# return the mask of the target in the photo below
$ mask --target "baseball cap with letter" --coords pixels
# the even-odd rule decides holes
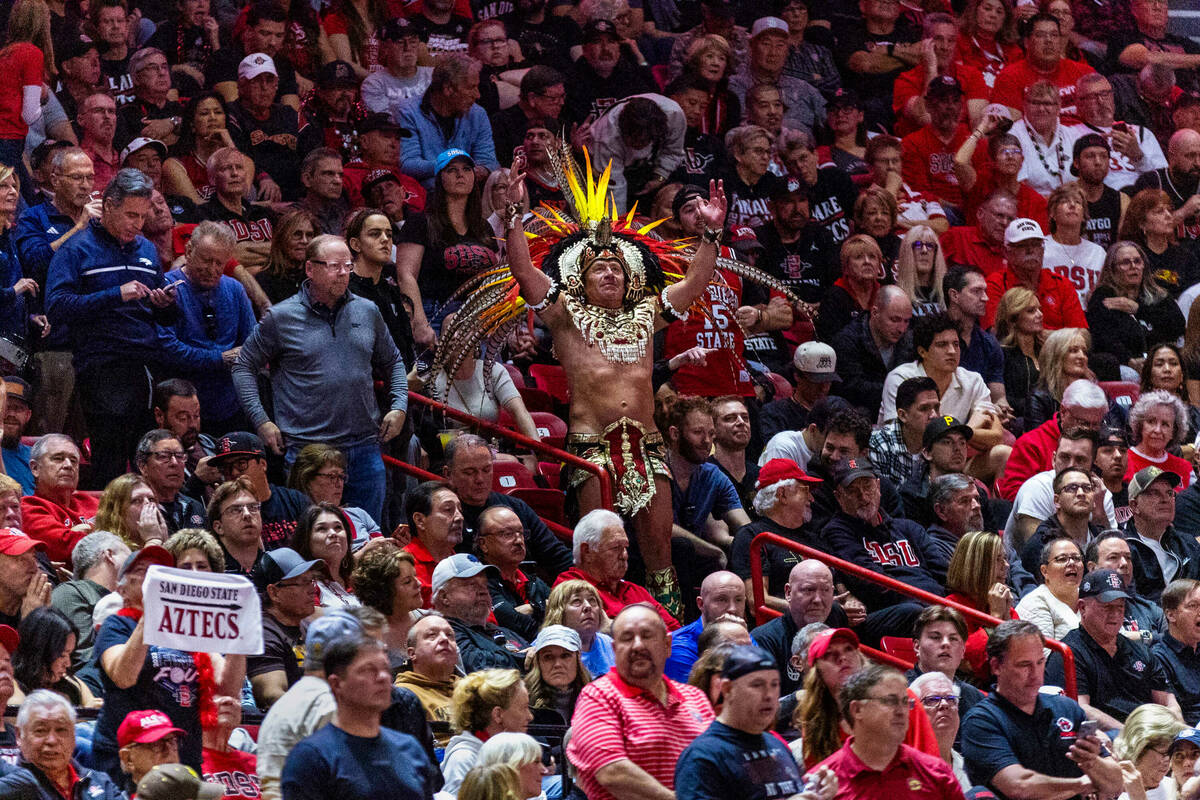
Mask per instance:
[[[797,346],[793,359],[795,370],[808,381],[819,383],[840,382],[842,378],[836,373],[837,357],[835,351],[827,344],[815,341],[809,341]]]
[[[1029,218],[1018,218],[1009,223],[1005,231],[1004,241],[1007,246],[1035,239],[1044,240],[1045,236],[1038,222]]]

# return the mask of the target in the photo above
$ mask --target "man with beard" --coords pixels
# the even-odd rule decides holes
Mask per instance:
[[[969,131],[963,121],[965,91],[959,81],[948,75],[942,75],[930,81],[924,95],[924,102],[929,120],[927,124],[902,139],[902,176],[904,181],[919,191],[930,195],[937,199],[944,209],[962,218],[966,198],[953,169],[954,155],[968,137]]]
[[[5,396],[3,421],[2,450],[4,473],[21,484],[22,494],[32,494],[34,490],[34,478],[29,465],[32,447],[21,442],[24,432],[32,416],[32,388],[27,382],[16,376],[4,377]]]
[[[751,420],[746,400],[737,396],[727,395],[713,400],[711,405],[714,428],[713,451],[707,462],[717,466],[734,485],[744,508],[749,506],[756,491],[755,486],[759,472],[758,464],[749,456],[748,449],[752,436]]]
[[[580,782],[590,799],[611,800],[630,791],[646,797],[664,797],[673,792],[675,767],[684,749],[706,729],[715,716],[704,692],[687,684],[677,684],[662,673],[670,648],[666,627],[653,610],[639,604],[623,609],[612,622],[615,669],[584,687],[578,700],[573,721],[576,730],[587,730],[589,735],[573,736],[567,749],[568,758],[579,770]]]
[[[307,154],[318,148],[331,148],[340,153],[344,162],[353,159],[358,155],[358,137],[360,133],[350,115],[355,102],[359,84],[352,65],[344,61],[335,60],[322,66],[317,76],[316,89],[311,99],[305,106],[297,143],[297,153]]]
[[[490,622],[492,600],[488,585],[488,579],[499,571],[497,567],[483,563],[471,554],[455,554],[439,562],[432,575],[432,608],[444,616],[454,630],[464,671],[469,673],[484,669],[521,669],[524,664],[524,651],[529,643],[515,632]]]
[[[152,404],[156,427],[169,430],[180,443],[187,456],[185,463],[186,484],[185,493],[198,498],[204,497],[208,487],[221,481],[220,471],[205,460],[215,452],[216,446],[211,436],[201,433],[201,408],[196,387],[188,381],[181,379],[170,379],[158,383],[154,388]]]
[[[1166,191],[1174,208],[1174,219],[1181,239],[1200,239],[1200,132],[1186,128],[1176,131],[1170,138],[1167,149],[1167,166],[1141,175],[1130,190],[1133,195],[1145,188],[1155,188]]]
[[[818,546],[817,537],[805,526],[812,518],[813,488],[823,479],[808,475],[793,460],[778,458],[769,461],[759,470],[753,509],[760,518],[738,529],[733,541],[730,569],[745,582],[746,597],[753,595],[750,561],[750,544],[757,535],[767,532],[810,546]],[[782,611],[788,610],[785,587],[793,567],[804,558],[796,552],[768,543],[761,550],[767,607]]]
[[[806,303],[818,303],[835,280],[838,251],[831,232],[812,218],[812,189],[798,178],[790,177],[780,183],[769,201],[771,221],[755,229],[755,236],[764,249],[755,266],[781,281]],[[748,291],[747,304],[752,305],[763,301],[764,289],[754,283]]]
[[[180,443],[170,431],[163,429],[156,429],[147,433],[139,443],[135,459],[136,468],[154,493],[154,499],[161,510],[169,535],[183,528],[204,527],[206,522],[205,509],[197,500],[180,493],[184,483],[186,454]],[[142,514],[150,514],[144,508]]]
[[[664,419],[668,447],[668,462],[671,466],[674,519],[677,534],[686,533],[723,548],[732,543],[732,532],[751,522],[732,483],[717,466],[706,462],[711,452],[714,428],[709,400],[697,397],[685,396],[677,398]]]
[[[1087,204],[1087,212],[1082,233],[1084,238],[1106,249],[1116,241],[1119,224],[1130,202],[1130,196],[1107,185],[1107,178],[1110,168],[1110,143],[1102,134],[1089,133],[1080,136],[1073,145],[1073,161],[1071,170],[1084,194]]]
[[[944,596],[945,590],[932,573],[932,547],[925,529],[910,520],[894,518],[880,509],[880,481],[868,460],[859,457],[840,460],[833,468],[834,496],[839,509],[821,532],[827,552],[862,567],[899,580],[907,585]],[[843,576],[846,586],[872,611],[905,604],[906,597],[882,588],[877,584],[847,574]]]

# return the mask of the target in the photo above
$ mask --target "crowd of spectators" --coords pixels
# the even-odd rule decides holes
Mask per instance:
[[[1176,33],[1165,0],[410,0],[11,0],[0,6],[0,222],[0,706],[0,798],[155,798],[726,799],[730,798],[1200,798],[1200,318],[1200,78],[1200,44]],[[430,368],[444,328],[457,323],[462,284],[505,263],[510,198],[529,224],[568,209],[554,154],[565,148],[605,169],[615,212],[661,222],[652,235],[694,243],[713,180],[729,200],[720,255],[758,268],[770,286],[719,263],[699,313],[659,326],[651,380],[672,492],[672,554],[687,608],[679,617],[649,591],[632,521],[602,508],[581,515],[557,472],[523,449],[409,400],[425,390],[458,411],[550,444],[562,436],[542,414],[571,415],[560,394],[527,390],[558,366],[551,333],[535,316],[503,342],[501,361],[471,356],[435,375]],[[146,643],[142,583],[152,565],[245,577],[261,598],[263,653],[188,652]],[[510,489],[516,473],[552,497],[550,508]],[[913,664],[906,674],[880,662],[880,648]],[[913,598],[894,582],[946,599],[947,606]],[[840,559],[833,567],[780,541]]]

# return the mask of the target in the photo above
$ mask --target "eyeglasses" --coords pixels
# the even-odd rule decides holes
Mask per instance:
[[[182,451],[159,451],[151,454],[151,457],[160,464],[166,464],[175,461],[182,463],[186,461],[187,457],[186,453]]]
[[[58,173],[59,178],[77,183],[94,182],[95,177],[94,173],[71,174],[63,173]]]
[[[1074,563],[1083,563],[1083,558],[1079,555],[1072,555],[1067,554],[1056,556],[1051,559],[1052,563],[1062,565]]]
[[[1077,494],[1082,493],[1089,494],[1094,492],[1094,486],[1090,483],[1074,483],[1063,486],[1059,489],[1059,493],[1064,494]]]
[[[354,266],[353,262],[332,262],[316,259],[309,259],[310,263],[316,264],[334,272],[344,272],[348,273],[353,271]]]
[[[916,701],[912,698],[906,696],[888,695],[887,696],[875,697],[870,696],[863,698],[863,701],[873,701],[878,702],[890,709],[895,710],[902,708],[911,709],[915,707]]]
[[[944,704],[953,705],[957,705],[958,699],[954,694],[948,695],[932,695],[922,698],[921,702],[924,707],[931,710],[935,709]]]
[[[566,93],[565,91],[556,93],[544,92],[535,92],[539,96],[554,102],[565,101],[566,97]]]
[[[254,515],[261,513],[261,503],[255,502],[253,503],[248,503],[228,506],[221,511],[221,515],[232,514],[239,516],[247,514]]]
[[[515,541],[523,537],[524,533],[523,530],[516,530],[503,532],[499,531],[495,532],[489,532],[483,536],[492,537],[502,541]]]
[[[1023,155],[1023,151],[1019,148],[1015,147],[1006,147],[1008,148],[1003,148],[998,151],[998,155],[1011,156]]]
[[[912,245],[913,250],[919,252],[932,252],[936,253],[938,249],[938,244],[934,242],[922,241],[914,241]]]
[[[347,480],[347,476],[345,472],[320,472],[315,475],[316,477],[336,482],[343,483]]]

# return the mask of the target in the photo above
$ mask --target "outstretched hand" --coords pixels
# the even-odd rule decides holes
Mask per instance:
[[[710,180],[708,198],[699,202],[697,209],[701,220],[708,229],[719,229],[723,228],[727,212],[727,201],[723,187],[723,180]]]
[[[509,183],[505,196],[507,203],[521,203],[525,195],[525,172],[527,164],[524,154],[520,154],[514,158],[509,175]]]

